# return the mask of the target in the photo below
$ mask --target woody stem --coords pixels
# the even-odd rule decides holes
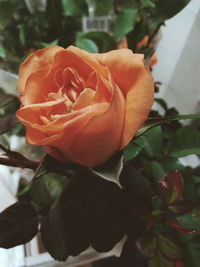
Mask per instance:
[[[39,163],[40,162],[28,161],[30,160],[25,161],[27,160],[10,159],[2,157],[0,157],[0,165],[4,165],[12,167],[26,168],[34,170],[38,167]]]

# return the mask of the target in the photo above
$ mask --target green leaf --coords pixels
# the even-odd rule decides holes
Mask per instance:
[[[88,4],[88,6],[89,6],[93,5],[95,10],[94,14],[96,15],[94,16],[105,16],[110,15],[110,13],[112,10],[113,4],[113,0],[100,0],[102,1],[96,0],[86,0]]]
[[[200,231],[200,211],[198,209],[194,209],[190,212],[179,216],[176,216],[176,222],[173,224],[179,226],[183,228],[185,228],[192,231]]]
[[[182,235],[185,239],[183,245],[184,245],[183,249],[184,255],[184,259],[185,267],[199,267],[200,257],[200,252],[199,254],[200,248],[200,237],[198,234],[196,237],[189,241],[186,237],[186,236],[190,236],[191,234],[189,235]]]
[[[6,56],[5,51],[3,47],[3,46],[0,45],[0,58],[4,58]]]
[[[43,159],[41,163],[38,167],[34,175],[33,180],[35,180],[40,177],[48,173],[56,172],[59,173],[64,174],[66,170],[68,170],[74,164],[66,163],[58,161],[47,154]]]
[[[38,230],[38,221],[36,213],[32,206],[29,202],[21,201],[17,202],[6,209],[1,213],[0,214],[0,247],[5,248],[10,248],[19,245],[24,244],[31,240],[36,234]]]
[[[151,185],[148,179],[140,174],[140,172],[139,172],[130,165],[124,167],[121,177],[121,183],[123,187],[124,190],[126,190],[126,195],[131,194],[131,199],[132,204],[130,205],[138,205],[138,202],[141,210],[141,206],[142,202],[148,202],[152,199],[153,193]]]
[[[102,178],[108,181],[114,182],[115,183],[120,187],[121,187],[120,180],[120,175],[122,171],[123,167],[123,156],[121,152],[117,152],[119,153],[115,153],[107,162],[102,165],[91,169],[92,173],[93,173]]]
[[[156,155],[160,155],[162,151],[163,143],[162,130],[160,126],[158,126],[151,129],[144,135],[146,143],[144,149],[148,156],[152,157]]]
[[[200,132],[196,129],[189,126],[185,126],[178,130],[175,135],[171,140],[169,143],[169,147],[168,149],[171,155],[177,157],[183,157],[191,154],[195,154],[200,155]]]
[[[141,136],[141,137],[130,143],[124,148],[123,153],[124,157],[124,161],[127,162],[133,159],[134,158],[142,151],[146,144],[146,141],[144,136]]]
[[[47,153],[36,170],[31,182],[24,188],[18,193],[18,196],[21,196],[29,192],[33,184],[34,183],[41,177],[49,173],[55,173],[63,175],[67,175],[66,171],[69,170],[74,167],[74,164],[66,163],[61,162],[56,160],[49,155]],[[67,182],[67,177],[66,180]]]
[[[38,49],[45,48],[46,47],[58,45],[58,39],[57,39],[53,41],[48,43],[39,41],[35,41],[34,44]]]
[[[198,193],[196,183],[195,185],[194,175],[194,171],[193,169],[189,167],[185,167],[182,172],[182,174],[184,181],[184,189],[183,198],[188,201],[194,203],[199,201]]]
[[[137,137],[141,136],[142,135],[147,131],[150,130],[150,129],[162,124],[167,123],[174,121],[184,120],[189,119],[200,119],[200,114],[189,114],[187,115],[178,115],[162,117],[154,118],[149,118],[145,124],[141,127],[136,136]]]
[[[150,0],[141,0],[141,8],[154,8],[156,5]]]
[[[55,260],[64,261],[68,258],[69,254],[66,248],[65,243],[63,239],[62,233],[60,233],[58,228],[51,222],[51,214],[50,214],[42,221],[41,228],[41,236],[43,243],[45,247],[49,253]]]
[[[16,6],[11,2],[13,1],[2,1],[0,4],[0,10],[4,12],[1,12],[0,20],[0,24],[5,25],[11,20],[12,17],[13,19],[13,15],[15,11]]]
[[[165,172],[163,168],[159,162],[157,161],[152,161],[147,167],[146,166],[144,170],[145,176],[146,174],[148,178],[150,175],[150,177],[154,182],[157,186],[157,184],[160,180],[161,179],[162,179],[165,174]]]
[[[181,175],[178,171],[170,171],[172,172],[168,172],[159,182],[159,190],[161,197],[165,200],[168,205],[170,205],[179,200],[183,193],[184,187],[184,183],[183,179]]]
[[[176,266],[175,262],[170,261],[165,258],[159,250],[158,250],[154,256],[149,262],[149,265],[147,266],[152,267],[176,267]]]
[[[75,44],[77,44],[75,45],[81,49],[86,50],[88,52],[94,53],[98,53],[99,51],[97,46],[95,42],[89,39],[84,38],[78,39],[77,39]]]
[[[84,172],[84,177],[77,176],[72,178],[67,186],[66,186],[59,199],[52,208],[48,219],[50,226],[54,228],[52,232],[53,236],[57,235],[57,241],[54,247],[53,240],[50,235],[46,232],[46,241],[45,245],[46,247],[53,257],[59,257],[55,254],[59,250],[60,242],[62,246],[61,251],[66,251],[69,255],[76,256],[80,254],[83,251],[88,248],[89,244],[89,237],[88,232],[89,228],[86,227],[85,222],[86,218],[84,214],[84,207],[86,200],[88,196],[92,191],[92,182],[87,184],[87,177]],[[47,231],[44,224],[43,231]],[[53,241],[48,241],[49,236]],[[44,235],[43,238],[44,241]]]
[[[68,16],[83,16],[83,14],[87,14],[87,8],[86,4],[84,0],[62,0],[62,5],[64,12],[65,15]]]
[[[179,242],[176,240],[171,236],[164,234],[162,234],[157,236],[158,244],[159,249],[164,256],[169,260],[173,261],[180,260],[183,256],[181,248]]]
[[[78,32],[76,37],[77,39],[77,40],[82,38],[85,39],[89,39],[93,41],[98,47],[101,52],[109,51],[115,47],[116,47],[116,42],[113,36],[106,32],[100,31],[93,31],[85,33],[81,32]]]
[[[165,172],[173,171],[174,170],[183,171],[184,167],[176,157],[166,156],[162,156],[158,158],[159,165],[160,163],[162,167]]]
[[[19,39],[21,43],[22,46],[25,46],[26,44],[25,30],[25,26],[22,24],[20,25],[18,25],[19,31]]]
[[[155,254],[157,249],[157,243],[155,235],[151,232],[150,232],[145,235],[137,240],[136,243],[136,247],[142,256],[143,257],[148,260],[152,258]]]
[[[32,183],[30,190],[31,197],[34,202],[43,207],[50,207],[60,195],[68,181],[67,177],[62,176],[55,173],[50,173],[52,174],[44,175]]]
[[[135,24],[138,16],[138,10],[133,6],[132,6],[125,9],[118,15],[114,26],[114,35],[117,41],[119,41],[127,34],[134,29]]]
[[[88,184],[86,188],[88,193],[82,192],[82,197],[84,200],[80,207],[85,220],[86,225],[86,229],[88,229],[88,235],[90,239],[90,244],[96,251],[101,252],[106,252],[111,250],[123,237],[126,231],[127,225],[127,203],[122,190],[113,183],[98,178],[93,176],[88,182]]]

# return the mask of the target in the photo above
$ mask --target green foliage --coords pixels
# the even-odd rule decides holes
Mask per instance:
[[[120,13],[116,20],[114,28],[114,35],[117,41],[119,41],[127,34],[131,31],[133,30],[135,24],[137,19],[138,11],[134,6],[133,6],[125,9]]]
[[[141,8],[154,8],[156,6],[153,1],[149,0],[141,0]]]
[[[69,254],[66,248],[62,235],[62,233],[60,233],[58,229],[51,221],[52,215],[53,217],[53,212],[49,212],[51,213],[43,219],[41,226],[41,236],[43,243],[45,247],[49,253],[55,260],[64,261],[68,258]]]
[[[78,48],[79,46],[79,48],[87,51],[88,52],[93,53],[97,53],[99,52],[98,49],[97,45],[92,40],[84,38],[80,38],[75,42],[77,43],[75,43]]]
[[[90,52],[104,52],[116,48],[118,43],[122,38],[127,36],[129,47],[135,52],[137,49],[137,43],[142,40],[144,36],[149,36],[149,42],[140,52],[145,53],[146,57],[151,57],[154,51],[152,44],[153,39],[160,27],[166,19],[170,18],[180,11],[190,0],[177,0],[172,3],[166,0],[165,1],[143,0],[137,1],[127,0],[122,2],[117,0],[103,0],[99,1],[95,0],[65,0],[59,1],[51,0],[47,1],[47,7],[45,11],[36,11],[30,14],[24,0],[5,0],[0,2],[0,9],[4,11],[0,19],[1,43],[0,56],[5,57],[8,63],[5,67],[17,73],[18,65],[21,59],[25,58],[32,50],[48,46],[57,44],[63,47],[67,47],[70,45],[75,45]],[[77,39],[77,33],[82,31],[82,17],[89,16],[89,8],[93,7],[93,16],[108,16],[110,21],[110,28],[109,33],[104,32],[95,36],[88,37],[93,32],[87,32],[88,36],[83,36]]]
[[[77,1],[71,0],[62,0],[63,10],[65,15],[68,16],[80,16],[87,15],[87,8],[86,4],[84,0],[75,0]]]
[[[173,135],[169,143],[169,152],[172,156],[179,157],[183,157],[191,154],[195,154],[200,155],[200,132],[196,129],[189,126],[184,126],[186,127],[183,127],[176,132],[176,133],[174,137]]]
[[[0,240],[0,247],[7,248],[9,248],[26,243],[32,239],[36,234],[38,230],[38,220],[37,215],[31,204],[28,202],[23,201],[19,201],[12,205],[6,209],[1,213],[0,214],[0,233],[1,231]]]

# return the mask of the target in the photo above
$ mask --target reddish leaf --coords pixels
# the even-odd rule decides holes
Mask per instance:
[[[165,200],[168,205],[172,204],[179,200],[181,196],[183,193],[184,187],[184,183],[183,179],[181,175],[178,171],[170,171],[161,179],[158,186],[159,186],[159,190],[161,197]]]
[[[140,238],[136,241],[136,247],[141,255],[146,259],[148,260],[153,257],[156,252],[157,246],[157,242],[155,236],[152,232],[150,232]]]
[[[181,216],[179,216],[175,219],[171,221],[167,222],[167,224],[171,226],[177,230],[178,231],[182,233],[192,233],[197,232],[195,233],[200,233],[200,219],[199,210],[195,210],[195,209],[188,213]]]
[[[176,202],[171,205],[168,206],[168,207],[170,210],[171,211],[175,214],[176,214],[180,215],[185,213],[189,211],[191,209],[191,205],[186,201],[184,200],[180,200]]]
[[[180,261],[176,261],[176,267],[184,267],[184,264]]]
[[[7,63],[6,59],[5,59],[1,57],[0,58],[0,62],[4,62]]]
[[[18,122],[17,118],[16,118],[15,114],[11,114],[4,116],[0,121],[0,134],[4,134],[6,132],[11,128],[15,126]]]

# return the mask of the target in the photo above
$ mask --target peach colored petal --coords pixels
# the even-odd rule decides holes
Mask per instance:
[[[44,79],[47,75],[51,67],[49,65],[45,67],[33,73],[32,72],[28,78],[27,78],[25,86],[25,90],[23,96],[21,97],[21,101],[24,106],[34,104],[41,103],[45,101],[45,100],[42,93],[42,89],[44,86],[44,85],[46,86]]]
[[[76,55],[76,57],[81,58],[81,60],[89,65],[92,69],[96,71],[101,75],[106,78],[108,74],[105,68],[99,64],[99,62],[93,56],[93,54],[86,52],[88,51],[82,50],[74,46],[70,46],[66,49]]]
[[[66,152],[66,157],[85,166],[95,166],[100,164],[106,161],[115,151],[119,150],[119,146],[122,134],[124,124],[125,110],[125,101],[124,97],[119,88],[115,85],[112,86],[115,86],[114,90],[114,94],[108,110],[100,116],[96,116],[86,124],[84,128],[77,134],[75,139],[71,143],[67,151]]]
[[[25,84],[27,79],[31,73],[37,71],[42,68],[47,66],[47,65],[51,64],[54,56],[58,51],[62,50],[64,49],[58,46],[51,46],[53,47],[49,47],[42,49],[38,50],[30,54],[27,58],[20,66],[19,71],[19,75],[18,86],[21,93],[25,91],[24,90]]]
[[[40,114],[43,113],[41,109],[42,108],[47,111],[51,106],[49,103],[49,107],[45,106],[46,103],[42,105],[34,105],[19,109],[17,112],[17,116],[20,121],[25,125],[28,130],[26,136],[28,142],[35,145],[47,145],[52,143],[53,141],[58,140],[58,144],[62,147],[63,145],[60,139],[65,139],[65,144],[67,140],[68,145],[70,144],[70,140],[75,137],[76,131],[78,131],[86,124],[87,124],[90,119],[97,115],[101,114],[107,110],[109,105],[106,103],[98,104],[91,106],[69,113],[61,115],[58,115],[56,119],[52,121],[48,124],[44,124],[40,118]],[[30,121],[31,114],[35,114]]]
[[[69,159],[73,161],[69,152],[69,148],[73,142],[76,143],[77,141],[77,135],[81,132],[84,127],[88,125],[91,120],[96,120],[97,117],[101,117],[107,111],[109,107],[109,103],[100,103],[102,104],[98,104],[91,106],[87,107],[86,109],[82,109],[82,113],[78,116],[73,119],[68,121],[63,127],[64,131],[60,136],[55,142],[48,142],[48,139],[44,142],[42,142],[42,145],[45,145],[45,148],[51,155],[59,160],[64,161],[68,161]]]
[[[40,116],[45,116],[51,114],[52,114],[52,112],[58,111],[60,108],[65,109],[66,107],[64,103],[65,98],[62,98],[55,101],[50,101],[43,103],[30,105],[22,107],[18,110],[17,109],[16,115],[17,117],[23,124],[28,125],[37,124],[41,125],[42,123],[40,119]]]
[[[141,41],[137,43],[136,49],[139,50],[143,47],[147,46],[149,39],[149,38],[147,35],[145,36],[144,37]]]
[[[106,53],[98,54],[93,54],[96,59],[103,65],[108,67],[114,80],[125,95],[127,94],[129,90],[133,87],[136,82],[141,71],[143,70],[144,66],[143,59],[143,55],[141,54],[133,54],[131,50],[127,49],[117,49],[119,50],[114,50]]]
[[[151,59],[149,66],[152,67],[156,64],[157,64],[158,60],[158,58],[157,54],[154,54]]]
[[[140,78],[138,79],[136,84],[130,90],[127,94],[126,99],[127,106],[126,109],[126,113],[124,129],[121,145],[121,148],[128,144],[147,118],[153,104],[154,98],[153,96],[154,92],[154,85],[150,72],[148,68],[143,68],[142,72],[140,72]]]
[[[122,39],[121,40],[118,45],[117,48],[119,49],[128,48],[128,42],[126,37],[125,37]]]
[[[75,103],[73,104],[72,109],[75,110],[81,109],[87,106],[91,105],[91,101],[94,94],[95,94],[94,90],[93,90],[89,88],[85,88],[80,94]]]

